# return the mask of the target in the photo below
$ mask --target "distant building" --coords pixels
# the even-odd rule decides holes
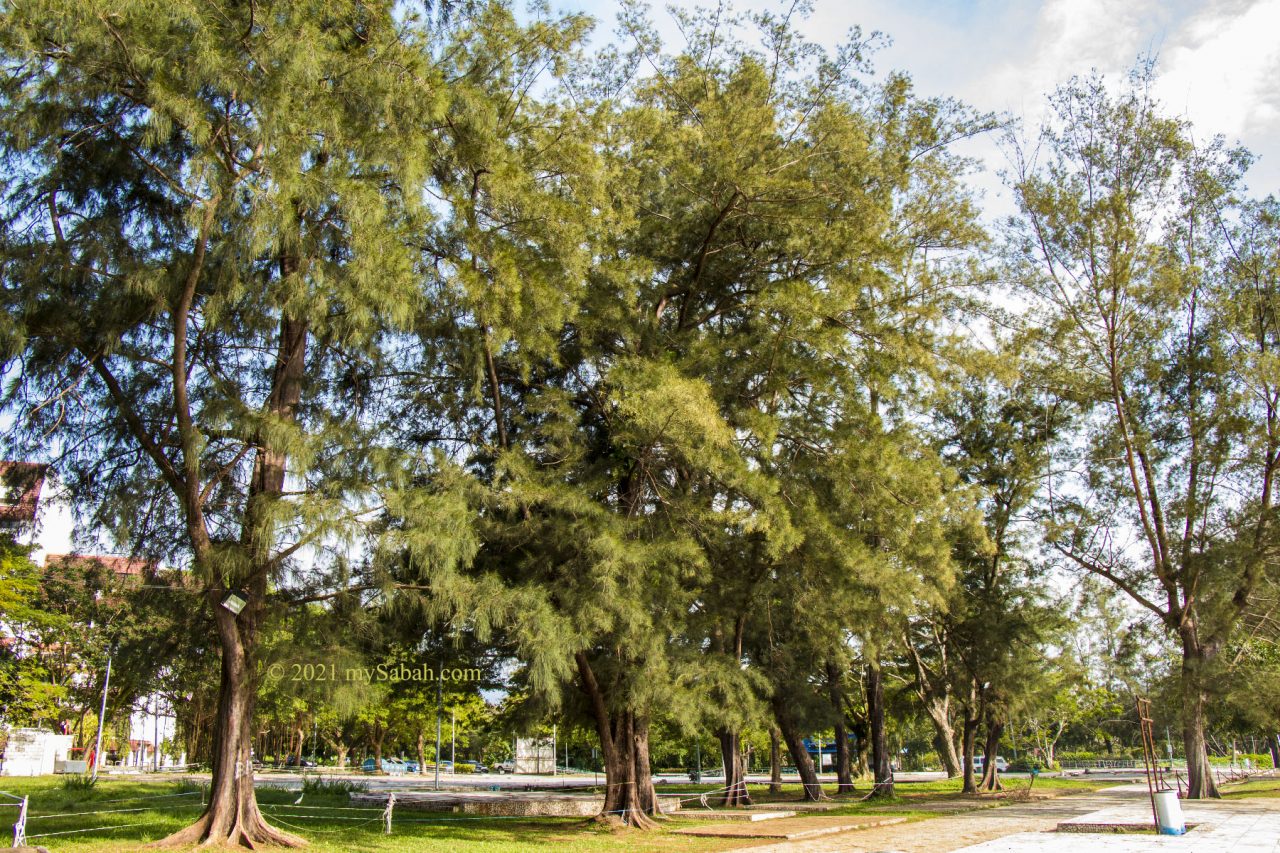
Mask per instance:
[[[20,541],[29,537],[34,530],[40,495],[47,476],[48,466],[43,464],[13,461],[0,461],[0,531],[8,532]]]
[[[157,570],[155,564],[148,561],[129,557],[96,555],[52,554],[46,556],[44,564],[47,572],[77,569],[89,569],[97,566],[114,574],[119,578],[144,578],[155,574]]]

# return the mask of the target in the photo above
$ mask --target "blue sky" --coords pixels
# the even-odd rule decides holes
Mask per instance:
[[[813,14],[800,25],[803,32],[817,42],[833,47],[853,25],[887,34],[893,42],[874,59],[877,73],[893,69],[909,72],[922,95],[953,95],[981,109],[1006,112],[1033,126],[1042,114],[1046,94],[1071,76],[1095,70],[1120,77],[1142,53],[1158,56],[1156,92],[1171,112],[1191,119],[1200,138],[1219,134],[1244,144],[1260,158],[1248,175],[1252,195],[1280,194],[1280,23],[1280,0],[962,0],[814,0]],[[994,138],[977,141],[963,152],[984,159],[990,174],[980,181],[991,214],[1008,213],[1008,201],[993,171],[1006,165]],[[610,38],[618,5],[614,0],[551,0],[556,10],[585,12],[597,18],[596,40]],[[669,47],[680,45],[679,35],[663,5],[653,4],[653,18]],[[782,2],[739,0],[732,5],[738,11],[786,8]]]

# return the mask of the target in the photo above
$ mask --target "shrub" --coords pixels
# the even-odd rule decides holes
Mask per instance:
[[[1236,766],[1242,766],[1245,759],[1249,759],[1253,768],[1260,769],[1270,769],[1273,767],[1272,756],[1268,753],[1255,754],[1243,753],[1238,753],[1236,760]],[[1231,764],[1231,760],[1230,756],[1210,756],[1209,760],[1212,765],[1219,766],[1226,766]]]
[[[364,792],[368,790],[367,784],[359,781],[343,779],[329,779],[316,774],[308,774],[303,776],[302,785],[303,794],[323,794],[346,795],[356,792]]]
[[[454,773],[475,773],[475,765],[472,763],[463,763],[459,762],[454,764]]]
[[[97,782],[97,777],[88,773],[83,774],[69,774],[65,776],[62,781],[62,786],[64,790],[79,792],[91,791],[95,786]]]
[[[1114,761],[1141,760],[1141,751],[1132,749],[1122,749],[1111,753],[1105,753],[1085,751],[1056,752],[1055,759],[1060,762],[1073,761]]]

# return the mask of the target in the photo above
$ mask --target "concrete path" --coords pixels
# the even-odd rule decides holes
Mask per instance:
[[[1164,850],[1179,853],[1280,853],[1280,800],[1264,798],[1183,803],[1187,823],[1198,825],[1181,837],[1120,833],[1101,834],[1055,831],[1061,822],[1145,825],[1152,820],[1145,785],[1123,785],[1084,795],[1074,795],[970,812],[890,827],[878,828],[819,839],[791,842],[752,848],[754,853],[977,853],[1148,853]]]
[[[1077,851],[1105,851],[1109,853],[1148,853],[1156,850],[1203,853],[1280,853],[1280,801],[1266,797],[1235,800],[1183,802],[1185,822],[1197,825],[1184,836],[1160,836],[1152,834],[1106,834],[1066,832],[1021,832],[961,849],[968,853],[1073,853]],[[1126,793],[1137,794],[1135,798],[1067,821],[1085,824],[1111,824],[1150,825],[1152,818],[1145,790],[1138,786],[1126,786]]]
[[[1086,794],[1073,794],[997,807],[975,809],[968,803],[968,811],[921,821],[860,831],[817,839],[774,844],[751,848],[753,853],[945,853],[1018,833],[1043,833],[1052,831],[1060,821],[1134,800],[1136,795],[1128,791],[1110,789]],[[1067,849],[1078,851],[1088,849],[1079,845],[1086,836],[1074,835],[1077,847]]]

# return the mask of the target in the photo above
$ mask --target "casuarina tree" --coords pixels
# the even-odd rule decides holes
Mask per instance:
[[[1066,563],[1108,581],[1157,618],[1181,650],[1181,709],[1190,798],[1218,795],[1206,753],[1205,720],[1211,669],[1246,613],[1263,575],[1274,527],[1274,485],[1280,457],[1280,397],[1271,354],[1278,343],[1274,279],[1230,233],[1248,153],[1194,140],[1187,122],[1164,115],[1151,93],[1151,64],[1144,62],[1120,88],[1096,77],[1073,80],[1050,99],[1051,113],[1035,153],[1019,151],[1013,181],[1021,213],[1014,223],[1011,245],[1025,296],[1043,316],[1057,372],[1052,384],[1058,394],[1084,409],[1083,430],[1056,448],[1050,497],[1049,543]]]
[[[287,589],[294,558],[345,536],[365,508],[367,484],[377,480],[364,413],[376,394],[367,379],[380,333],[409,317],[420,292],[416,253],[407,237],[421,217],[421,172],[430,159],[425,135],[440,115],[444,85],[429,58],[424,28],[392,2],[147,3],[58,0],[6,4],[0,29],[0,152],[5,164],[0,234],[0,292],[13,447],[50,454],[86,515],[141,554],[191,568],[216,625],[221,670],[208,808],[194,824],[170,837],[169,843],[300,844],[302,839],[269,826],[254,801],[251,744],[260,631]],[[239,612],[223,604],[233,595],[244,605]]]

